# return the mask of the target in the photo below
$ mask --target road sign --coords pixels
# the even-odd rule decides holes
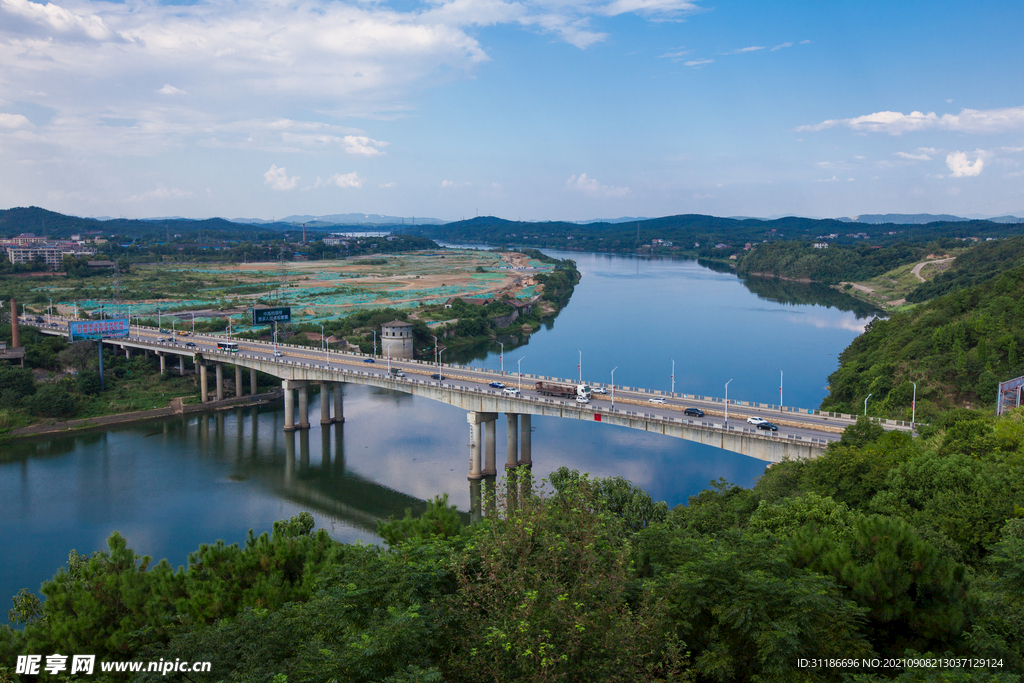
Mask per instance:
[[[275,308],[253,308],[253,325],[259,325],[270,324],[276,322],[291,322],[291,307],[277,307]]]
[[[107,320],[91,321],[69,322],[69,340],[73,341],[77,340],[122,337],[127,337],[129,333],[129,318],[116,318]]]

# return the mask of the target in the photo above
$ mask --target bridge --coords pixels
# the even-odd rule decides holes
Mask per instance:
[[[168,360],[177,361],[179,372],[184,374],[187,360],[199,375],[201,401],[211,401],[210,374],[214,380],[213,395],[219,400],[225,398],[225,368],[233,368],[235,395],[243,395],[245,369],[249,375],[250,393],[256,394],[257,371],[279,378],[284,392],[284,431],[308,430],[309,387],[316,385],[321,393],[321,426],[344,421],[342,383],[355,383],[404,392],[465,409],[470,430],[468,478],[473,481],[497,474],[496,423],[502,413],[507,423],[504,470],[532,465],[531,419],[534,415],[582,420],[653,432],[709,445],[770,462],[817,457],[857,416],[703,396],[655,391],[642,388],[594,384],[595,393],[588,404],[540,395],[533,387],[538,380],[574,384],[574,380],[426,362],[319,350],[307,347],[239,339],[237,352],[217,347],[226,337],[209,335],[170,337],[156,328],[132,327],[130,336],[101,341],[119,352],[156,354],[165,373]],[[43,333],[67,336],[66,319],[56,323],[34,324]],[[746,418],[762,418],[778,425],[778,431],[759,429]],[[879,420],[886,429],[911,430],[910,422]],[[520,388],[519,395],[507,395],[501,384]],[[702,418],[683,414],[686,408],[702,410]]]

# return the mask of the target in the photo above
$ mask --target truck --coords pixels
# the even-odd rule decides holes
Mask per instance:
[[[535,384],[535,391],[542,395],[549,396],[557,396],[567,398],[583,397],[589,400],[591,398],[592,390],[588,385],[582,384],[565,384],[541,381]]]

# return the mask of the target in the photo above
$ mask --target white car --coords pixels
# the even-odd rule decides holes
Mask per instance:
[[[608,394],[608,390],[602,387],[597,387],[592,389],[592,393],[597,394],[605,395]]]
[[[519,389],[515,387],[505,387],[502,392],[505,395],[519,397],[520,393]]]
[[[648,403],[662,404],[662,405],[666,404],[666,399],[661,397],[655,397],[648,399]]]
[[[747,418],[746,422],[753,425],[758,425],[766,423],[768,421],[763,418],[755,416],[752,416]]]
[[[576,397],[576,402],[579,404],[589,404],[590,400],[585,396],[580,395]]]
[[[283,355],[283,353],[278,350],[274,350],[273,355],[276,357],[282,357]]]

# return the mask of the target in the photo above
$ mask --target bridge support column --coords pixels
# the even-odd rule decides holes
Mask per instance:
[[[320,402],[321,412],[320,425],[328,425],[332,423],[331,414],[331,383],[326,381],[319,382],[320,388]]]
[[[200,368],[200,380],[201,402],[208,402],[208,369],[204,361],[200,361],[199,370]]]
[[[506,461],[505,466],[505,470],[514,470],[518,465],[518,435],[519,425],[518,421],[519,415],[514,413],[506,413],[507,425]]]
[[[224,400],[224,382],[223,363],[219,362],[215,362],[216,386],[216,396],[218,401]]]
[[[336,382],[333,391],[334,408],[332,422],[337,423],[344,423],[345,421],[343,410],[343,384],[340,382]]]
[[[307,383],[303,382],[298,389],[299,419],[298,428],[304,430],[309,428],[308,415],[308,392]]]
[[[235,397],[242,397],[244,393],[243,378],[242,367],[236,364],[235,367]]]
[[[157,352],[159,358],[160,366],[160,372],[162,376],[166,371],[166,357],[162,352]]]
[[[185,356],[179,356],[179,375],[184,377],[185,371]]]
[[[283,380],[282,385],[284,392],[285,424],[283,429],[287,432],[291,432],[296,430],[294,418],[294,395],[292,383],[288,380]]]
[[[250,385],[250,395],[255,395],[257,392],[257,371],[254,369],[250,369],[249,373]]]
[[[481,506],[481,484],[480,479],[470,479],[470,517],[472,523],[479,523],[483,518]]]
[[[126,346],[124,347],[123,347],[125,351],[126,359],[130,359],[131,357],[131,348]]]
[[[484,466],[482,473],[487,476],[492,476],[496,475],[496,418],[483,423],[484,435],[485,440],[484,447]]]
[[[468,479],[475,481],[481,479],[483,476],[481,472],[480,459],[479,428],[479,424],[477,420],[478,413],[470,412],[467,416],[467,420],[470,425],[470,461]],[[476,488],[477,494],[479,496],[479,488]],[[473,490],[471,485],[471,491]]]
[[[496,474],[495,461],[495,422],[497,418],[497,413],[489,413],[472,411],[467,416],[467,420],[471,426],[470,433],[470,450],[471,450],[469,479],[473,480],[482,478],[484,476]],[[484,430],[484,466],[481,470],[481,457],[480,430],[481,426]],[[489,422],[491,427],[486,427]]]
[[[520,417],[520,451],[519,464],[528,467],[532,467],[532,435],[531,414],[522,414]]]

